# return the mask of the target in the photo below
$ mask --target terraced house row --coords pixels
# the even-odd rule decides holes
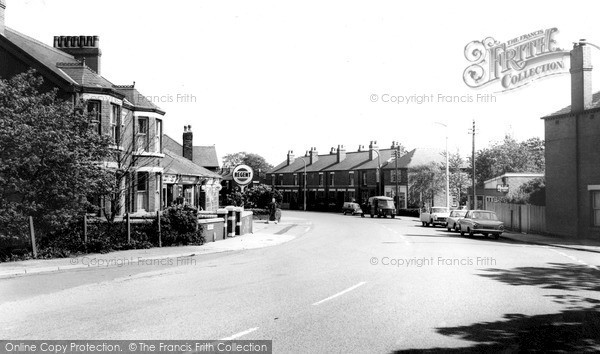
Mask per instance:
[[[343,145],[331,148],[329,154],[318,154],[316,147],[311,147],[304,156],[296,157],[292,151],[288,151],[286,160],[268,171],[265,182],[282,192],[283,196],[282,208],[299,209],[304,208],[304,193],[308,210],[336,210],[346,201],[354,201],[363,204],[372,196],[383,195],[395,198],[398,208],[409,208],[407,195],[409,190],[408,174],[411,168],[433,162],[444,163],[445,159],[440,150],[420,148],[401,155],[400,144],[394,141],[389,148],[379,149],[376,141],[371,141],[367,148],[361,144],[356,151],[347,151]],[[436,204],[445,205],[445,195],[440,194],[436,199]]]

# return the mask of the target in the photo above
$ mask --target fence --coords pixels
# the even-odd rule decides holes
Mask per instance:
[[[496,212],[499,219],[504,222],[506,228],[514,231],[526,233],[546,233],[546,229],[545,206],[540,206],[525,204],[499,203],[488,202],[486,205],[486,209]]]
[[[216,213],[210,212],[200,212],[198,215],[198,221],[197,225],[203,225],[202,234],[207,242],[213,242],[230,237],[253,233],[253,213],[249,211],[244,211],[243,208],[235,208],[231,207],[230,209],[219,209]],[[126,231],[127,243],[131,243],[131,224],[146,223],[152,222],[161,216],[159,211],[154,214],[147,214],[143,216],[139,216],[127,214],[121,217],[116,218],[115,221],[125,223],[126,227]],[[29,223],[30,245],[33,257],[37,258],[37,251],[35,231],[33,218],[29,216]],[[83,222],[83,239],[86,244],[88,241],[88,223],[106,222],[101,218],[89,218],[84,215]],[[162,248],[161,226],[161,222],[157,223],[158,245]]]

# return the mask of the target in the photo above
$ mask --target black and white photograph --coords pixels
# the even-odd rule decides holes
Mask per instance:
[[[127,0],[0,0],[0,353],[525,353],[600,353],[600,5],[594,1],[426,1]]]

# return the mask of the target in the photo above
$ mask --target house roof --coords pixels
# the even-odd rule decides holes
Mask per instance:
[[[273,169],[272,170],[277,173],[290,173],[295,172],[299,170],[304,170],[305,163],[302,160],[303,158],[306,163],[307,171],[308,173],[309,161],[310,163],[309,158],[304,156],[302,157],[295,158],[294,162],[288,166],[287,164],[287,160],[282,163],[283,166],[278,168],[277,170]]]
[[[394,149],[381,149],[383,150],[378,150],[380,155],[379,160],[378,162],[377,154],[375,152],[375,156],[373,160],[368,160],[368,154],[367,157],[367,161],[359,166],[355,168],[356,170],[375,169],[378,167],[378,163],[380,163],[382,167],[386,165],[387,162],[391,159],[392,159],[392,156]]]
[[[160,163],[163,164],[164,169],[164,173],[169,174],[173,174],[193,176],[207,177],[212,178],[222,178],[219,174],[210,171],[203,167],[198,165],[174,152],[167,149],[163,149],[163,151],[165,156]]]
[[[328,155],[319,155],[318,159],[314,163],[307,165],[306,171],[309,172],[318,172],[324,170],[334,164],[337,163],[337,155],[335,154],[330,154]],[[307,162],[310,162],[310,157],[305,157],[307,160]]]
[[[441,163],[445,163],[445,158],[442,150],[426,148],[416,148],[402,156],[398,160],[398,168],[410,168],[422,165],[426,165],[433,162]],[[395,163],[393,157],[387,165],[382,168],[386,169],[395,169]]]
[[[148,110],[157,111],[164,114],[165,112],[139,92],[133,85],[115,85],[114,88],[115,90],[125,96],[128,101],[137,108],[147,109]]]
[[[572,114],[571,109],[571,105],[569,105],[553,113],[543,117],[541,118],[549,118],[557,116],[568,115]],[[592,95],[592,105],[585,110],[590,110],[600,108],[600,90]]]
[[[368,160],[369,156],[369,151],[351,152],[347,152],[345,157],[342,161],[331,166],[325,169],[327,171],[338,171],[351,170]]]
[[[208,168],[218,168],[219,164],[216,150],[216,146],[193,146],[193,162],[198,165]],[[179,155],[179,156],[183,156],[183,146],[179,143],[167,135],[163,133],[163,144],[164,148],[169,150]]]
[[[59,77],[69,84],[73,84],[93,88],[111,89],[114,85],[109,81],[82,63],[73,56],[51,46],[45,44],[21,33],[10,28],[5,28],[5,38],[21,50]]]

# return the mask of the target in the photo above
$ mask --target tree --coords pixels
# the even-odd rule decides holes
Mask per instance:
[[[442,192],[445,187],[445,168],[436,163],[429,163],[431,164],[417,166],[409,170],[409,204],[414,207],[415,206],[421,207],[425,204],[433,205],[434,198],[435,194]]]
[[[544,150],[544,141],[538,138],[531,138],[523,142],[519,142],[507,134],[501,143],[495,143],[488,147],[480,150],[476,154],[476,177],[478,185],[483,185],[484,181],[510,172],[544,172],[545,167]]]
[[[546,202],[545,187],[545,177],[540,177],[531,180],[521,185],[518,190],[516,195],[508,201],[512,203],[530,204],[534,205],[545,206]]]
[[[266,161],[264,157],[254,153],[242,152],[228,154],[223,157],[223,167],[226,168],[231,168],[231,169],[240,164],[244,164],[249,166],[253,169],[254,173],[262,179],[266,177],[266,172],[272,168],[273,166]]]
[[[61,229],[85,212],[88,205],[85,196],[91,193],[103,194],[114,181],[114,176],[99,163],[110,157],[109,139],[96,133],[93,129],[87,116],[75,111],[73,104],[57,99],[57,89],[49,92],[39,92],[43,79],[32,70],[7,80],[0,80],[0,236],[24,236],[27,231],[27,218],[33,215],[37,233],[42,235],[48,232]]]
[[[464,171],[465,161],[458,152],[449,155],[449,169],[450,175],[449,179],[450,189],[451,195],[457,196],[458,201],[461,205],[465,203],[467,199],[467,190],[470,185],[470,178],[469,174]]]

